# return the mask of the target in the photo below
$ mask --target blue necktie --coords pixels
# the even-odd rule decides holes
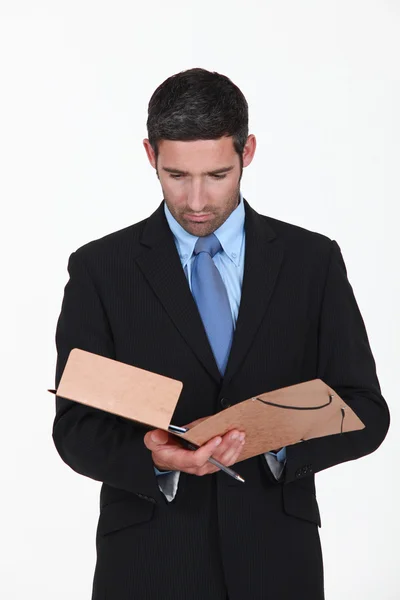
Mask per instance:
[[[229,300],[226,288],[219,272],[212,259],[222,248],[220,242],[213,233],[207,236],[198,238],[194,250],[195,258],[193,262],[191,277],[192,293],[196,303],[220,372],[223,376],[226,367],[232,342],[234,329]]]

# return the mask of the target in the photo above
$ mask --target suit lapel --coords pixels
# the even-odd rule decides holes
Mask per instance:
[[[186,342],[209,373],[218,383],[222,380],[214,357],[200,316],[186,279],[170,228],[165,217],[163,204],[162,202],[157,211],[150,216],[143,232],[141,242],[147,249],[135,260],[149,284]]]
[[[149,284],[186,342],[209,373],[220,384],[222,380],[198,311],[181,264],[172,234],[165,217],[163,203],[148,219],[142,235],[141,242],[146,249],[135,260]],[[246,236],[244,273],[238,317],[232,347],[223,380],[224,387],[228,384],[244,359],[260,326],[273,292],[281,265],[284,253],[282,243],[278,238],[265,217],[259,214],[245,201],[245,226]]]
[[[267,218],[259,214],[250,207],[248,203],[244,200],[246,213],[245,220],[245,230],[246,234],[245,247],[245,262],[240,305],[233,342],[223,382],[224,387],[228,384],[239,367],[249,349],[252,342],[260,326],[273,292],[281,265],[283,257],[283,246],[271,227],[268,223]]]

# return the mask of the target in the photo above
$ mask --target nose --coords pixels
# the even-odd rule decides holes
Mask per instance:
[[[187,202],[188,206],[192,212],[202,212],[206,204],[206,199],[202,187],[201,182],[192,182],[188,191]]]

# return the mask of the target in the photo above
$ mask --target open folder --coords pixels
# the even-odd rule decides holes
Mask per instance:
[[[238,429],[246,433],[246,440],[237,462],[279,448],[313,438],[363,429],[364,425],[351,408],[338,396],[336,392],[319,378],[306,382],[256,395],[207,418],[184,433],[172,433],[194,444],[201,445],[217,435],[221,436],[231,429]],[[171,433],[171,419],[183,387],[182,382],[92,353],[75,348],[70,353],[57,390],[50,390],[58,396],[102,410]]]

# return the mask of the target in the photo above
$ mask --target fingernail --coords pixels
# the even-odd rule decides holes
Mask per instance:
[[[238,438],[238,432],[237,434],[236,432],[231,435],[231,440],[234,440]]]
[[[220,437],[216,438],[216,439],[214,443],[215,446],[217,446],[221,443],[222,439],[223,438]]]
[[[239,439],[240,441],[244,441],[245,437],[245,435],[246,434],[242,433],[239,435]]]

